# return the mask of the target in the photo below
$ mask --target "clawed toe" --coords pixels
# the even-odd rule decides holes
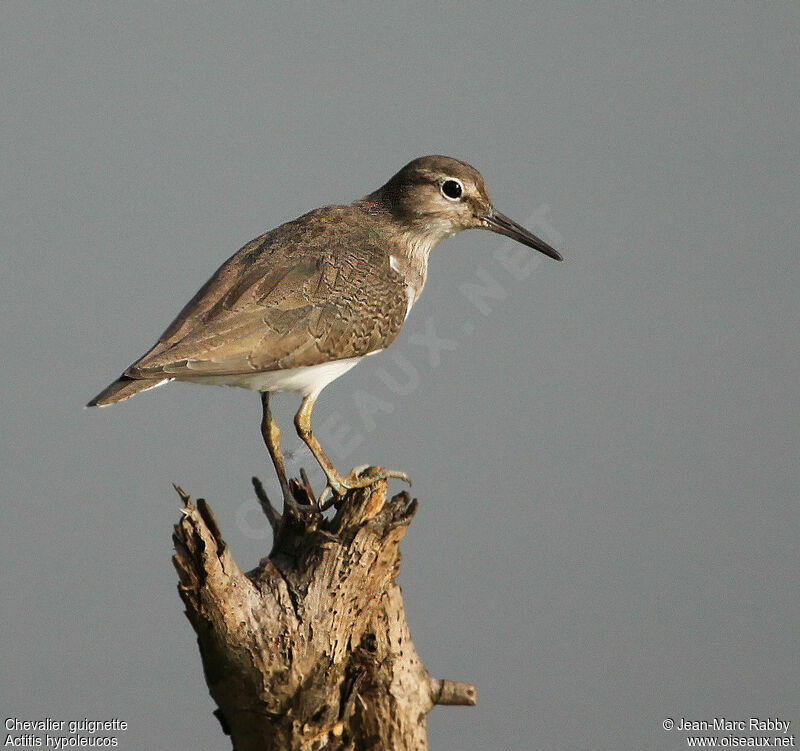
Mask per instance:
[[[284,497],[284,513],[289,512],[298,518],[303,518],[310,514],[320,514],[323,510],[318,503],[311,504],[298,502],[293,496],[289,495]]]
[[[328,484],[320,497],[320,506],[329,492],[338,497],[345,495],[349,490],[367,487],[380,480],[399,479],[410,485],[412,484],[410,477],[404,472],[367,465],[363,465],[353,469],[347,477],[329,478]]]
[[[409,476],[405,472],[394,470],[390,470],[379,467],[368,466],[355,469],[351,472],[351,476],[355,475],[360,481],[366,480],[365,485],[361,485],[361,487],[368,485],[378,480],[399,479],[411,486],[412,482]]]

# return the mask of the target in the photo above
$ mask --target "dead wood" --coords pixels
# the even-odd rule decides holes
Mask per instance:
[[[427,750],[426,715],[435,704],[475,705],[476,692],[470,684],[432,678],[424,666],[410,637],[400,587],[395,583],[401,559],[399,545],[414,515],[417,502],[404,492],[387,501],[385,480],[348,493],[329,520],[313,504],[313,495],[305,482],[291,481],[295,495],[303,504],[300,511],[278,514],[255,479],[256,492],[274,533],[273,549],[255,570],[245,573],[237,566],[208,504],[200,498],[195,505],[181,489],[183,517],[174,529],[175,564],[180,580],[179,591],[197,636],[209,691],[219,708],[216,713],[225,732],[231,736],[234,751],[306,751]]]

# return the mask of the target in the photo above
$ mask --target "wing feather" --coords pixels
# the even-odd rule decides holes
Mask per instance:
[[[204,375],[231,375],[320,364],[327,361],[363,355],[385,347],[397,336],[405,318],[407,299],[402,277],[389,270],[388,254],[378,248],[371,237],[360,237],[357,228],[348,224],[347,207],[328,207],[304,216],[252,241],[225,263],[188,304],[161,337],[156,345],[125,372],[127,376],[138,378],[170,377],[177,378]]]

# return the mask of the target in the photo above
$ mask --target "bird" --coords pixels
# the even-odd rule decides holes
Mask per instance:
[[[555,260],[564,260],[557,250],[494,208],[483,177],[473,166],[452,157],[433,155],[411,160],[378,189],[347,205],[323,205],[252,240],[224,262],[186,305],[150,350],[128,367],[121,376],[88,403],[88,407],[109,405],[172,381],[240,387],[261,392],[261,433],[278,477],[285,503],[294,506],[280,445],[280,429],[272,414],[271,394],[283,391],[299,392],[303,399],[294,419],[297,435],[309,448],[327,478],[326,490],[341,498],[348,491],[391,476],[409,480],[405,473],[371,467],[369,472],[354,470],[346,477],[336,469],[312,431],[311,414],[321,390],[367,356],[380,352],[393,343],[426,283],[429,254],[439,242],[467,229],[481,229],[507,236]]]

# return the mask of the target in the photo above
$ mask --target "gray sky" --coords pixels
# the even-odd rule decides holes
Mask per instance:
[[[438,708],[429,717],[433,749],[680,749],[686,734],[661,728],[664,718],[781,717],[800,725],[798,671],[798,286],[800,7],[796,4],[358,4],[6,3],[1,10],[2,222],[3,447],[2,716],[127,720],[119,748],[225,749],[170,562],[172,525],[180,516],[171,481],[210,500],[240,565],[251,568],[268,549],[266,526],[251,501],[251,474],[278,490],[258,433],[259,399],[242,390],[173,385],[99,412],[81,406],[143,352],[216,267],[251,237],[323,203],[351,201],[378,186],[409,159],[430,152],[460,157],[482,170],[497,208],[556,243],[567,259],[509,273],[507,245],[490,233],[466,232],[434,250],[427,287],[395,345],[326,388],[315,414],[317,430],[341,471],[370,461],[409,471],[422,506],[404,544],[402,581],[414,641],[433,674],[477,684],[480,704],[474,709]],[[295,395],[284,395],[277,410],[290,451]],[[495,297],[474,297],[474,284],[488,285]],[[313,465],[301,451],[291,468]]]

